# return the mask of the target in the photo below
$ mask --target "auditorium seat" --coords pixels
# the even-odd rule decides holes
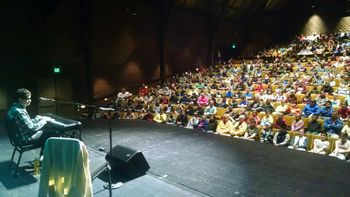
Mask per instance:
[[[305,96],[305,94],[296,94],[297,102],[298,103],[302,103],[302,101]]]
[[[218,107],[217,108],[217,112],[215,116],[215,117],[219,119],[225,114],[226,110],[226,108]]]
[[[303,111],[306,105],[307,104],[298,104],[299,109],[302,111]]]
[[[295,119],[295,117],[290,115],[286,115],[284,116],[286,123],[286,125],[290,127],[294,121]]]

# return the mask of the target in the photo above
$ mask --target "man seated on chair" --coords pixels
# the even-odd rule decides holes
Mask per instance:
[[[32,144],[38,143],[38,145],[44,147],[46,139],[54,135],[47,132],[43,132],[42,128],[51,118],[37,115],[33,120],[29,115],[26,109],[31,103],[31,92],[26,89],[22,88],[17,90],[16,97],[17,101],[12,105],[7,114],[7,121],[9,121],[11,125],[10,124],[11,129],[10,132],[15,132],[14,136],[21,145]]]
[[[231,130],[230,135],[234,137],[243,137],[243,136],[247,130],[248,126],[248,125],[245,120],[245,116],[244,115],[240,115],[239,117],[239,121],[235,122],[233,125],[233,130]]]
[[[320,134],[320,139],[315,139],[313,143],[313,147],[309,152],[320,154],[321,154],[325,155],[327,152],[329,148],[330,143],[329,142],[327,139],[327,133],[323,131]]]
[[[338,139],[335,143],[335,149],[329,156],[337,157],[338,158],[342,160],[344,160],[348,159],[350,151],[350,139],[349,141],[347,133],[341,133],[339,137],[341,139]]]
[[[287,131],[287,126],[285,125],[286,126],[282,126],[281,129],[274,134],[273,143],[276,146],[283,146],[287,147],[289,143],[290,137],[290,136]]]
[[[308,138],[303,131],[300,131],[298,134],[293,137],[291,141],[289,146],[288,147],[289,149],[293,149],[302,151],[306,151],[308,143]]]
[[[331,117],[331,118],[326,119],[324,122],[324,128],[327,133],[330,137],[337,138],[339,138],[339,134],[341,131],[343,127],[343,120],[342,122],[338,115],[339,114],[333,113]]]
[[[231,131],[233,131],[234,127],[233,129],[233,124],[231,120],[230,119],[228,114],[224,114],[222,118],[222,120],[218,125],[216,130],[216,134],[218,134],[226,136],[230,136]]]

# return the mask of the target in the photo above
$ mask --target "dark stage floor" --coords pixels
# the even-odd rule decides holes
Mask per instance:
[[[350,163],[344,162],[334,158],[286,149],[256,142],[250,142],[166,125],[156,124],[139,120],[113,120],[113,145],[121,145],[142,151],[151,168],[146,175],[126,182],[121,188],[113,191],[113,196],[245,196],[350,196],[350,182],[348,177],[350,173]],[[1,151],[0,162],[0,196],[37,196],[38,184],[38,178],[29,173],[25,174],[20,178],[13,178],[7,168],[11,154],[12,149],[2,128],[0,146]],[[83,134],[84,143],[89,147],[91,159],[104,157],[105,153],[98,151],[99,146],[109,150],[108,129],[108,121],[101,120],[99,121],[88,121],[84,123]],[[103,181],[96,179],[93,183],[95,196],[108,196],[108,192],[102,188]],[[24,154],[24,161],[33,158],[34,152]]]

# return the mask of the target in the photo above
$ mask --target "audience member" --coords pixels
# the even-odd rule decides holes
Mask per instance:
[[[330,143],[329,142],[328,140],[327,142],[327,134],[325,132],[321,132],[320,135],[320,139],[315,139],[313,142],[313,147],[309,152],[320,154],[321,154],[325,155],[327,152],[329,148]]]
[[[302,118],[301,119],[301,115],[297,115],[295,118],[295,119],[291,126],[291,131],[294,132],[304,133],[304,122]]]
[[[320,122],[318,120],[318,115],[314,115],[311,120],[308,124],[308,125],[306,129],[307,133],[311,134],[315,134],[315,135],[319,134],[322,130],[322,126]]]
[[[260,140],[261,142],[270,143],[272,144],[273,142],[274,134],[271,126],[270,125],[266,125],[264,129],[262,131]]]
[[[302,151],[306,151],[308,143],[308,138],[306,137],[304,132],[299,132],[298,134],[293,137],[290,143],[290,147],[289,145],[288,148]]]
[[[247,128],[247,130],[246,130],[242,139],[249,140],[249,141],[253,141],[257,140],[258,134],[258,129],[255,124],[250,124]]]
[[[340,133],[343,126],[343,123],[339,118],[337,114],[332,114],[331,118],[327,118],[324,123],[324,128],[328,135],[334,138],[338,138],[339,133]]]
[[[284,147],[288,146],[290,138],[290,135],[288,134],[286,126],[283,127],[278,131],[274,134],[273,143],[276,146],[286,146]]]
[[[233,128],[233,130],[231,132],[231,136],[236,137],[242,137],[246,131],[248,126],[246,122],[245,121],[245,117],[244,115],[240,115],[238,121],[234,123]]]
[[[231,131],[233,131],[233,124],[232,122],[227,114],[226,113],[223,117],[222,121],[218,124],[216,131],[216,133],[221,135],[230,136]]]
[[[320,116],[325,117],[331,117],[333,112],[332,102],[331,101],[327,101],[325,105],[320,111]]]
[[[209,105],[205,108],[204,113],[204,115],[216,115],[217,111],[217,109],[214,105],[214,101],[212,100],[211,100]]]
[[[349,119],[345,119],[344,121],[345,125],[343,127],[341,131],[341,133],[346,133],[349,137],[350,135],[350,120]]]
[[[160,123],[165,123],[167,119],[167,115],[165,114],[163,110],[159,110],[161,111],[155,115],[153,119],[155,122]]]
[[[348,135],[345,133],[341,133],[339,137],[341,137],[335,143],[335,149],[330,155],[330,156],[336,157],[342,160],[347,160],[349,158],[350,148],[350,140],[348,139]]]
[[[306,105],[303,111],[303,115],[307,117],[310,117],[312,115],[319,115],[320,113],[320,109],[318,105],[317,106],[316,101],[312,100],[311,100],[309,104]]]

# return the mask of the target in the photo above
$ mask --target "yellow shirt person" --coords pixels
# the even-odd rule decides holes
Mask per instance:
[[[223,135],[230,136],[230,134],[233,130],[233,124],[229,118],[229,117],[226,113],[223,117],[223,119],[218,125],[216,131],[217,134]]]
[[[155,122],[160,123],[165,123],[167,118],[167,116],[162,110],[159,114],[158,112],[153,119]]]

